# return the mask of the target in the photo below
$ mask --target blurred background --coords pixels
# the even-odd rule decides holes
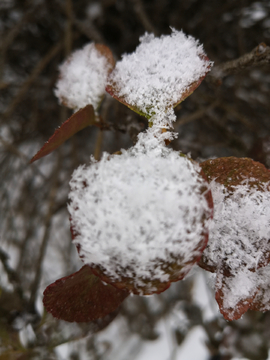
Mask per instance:
[[[146,120],[108,96],[104,98],[100,114],[111,130],[102,131],[91,126],[77,134],[52,154],[31,165],[29,160],[52,134],[57,127],[73,113],[59,104],[53,90],[58,77],[58,67],[71,52],[92,41],[105,44],[110,47],[116,59],[120,59],[122,54],[134,51],[143,33],[169,34],[173,27],[195,37],[202,43],[209,58],[215,62],[215,69],[256,49],[252,54],[257,60],[255,66],[251,61],[241,68],[230,69],[221,76],[217,70],[215,76],[209,74],[197,90],[176,108],[177,120],[174,127],[180,136],[170,145],[176,150],[181,150],[197,160],[226,156],[250,157],[270,167],[270,68],[269,64],[270,26],[270,1],[232,0],[98,0],[0,0],[0,290],[0,360],[54,359],[58,360],[148,360],[229,360],[234,359],[267,360],[270,346],[270,314],[249,311],[240,321],[226,322],[219,313],[213,294],[211,275],[197,268],[185,280],[172,285],[169,290],[158,296],[143,297],[133,296],[124,302],[115,320],[106,327],[111,319],[101,320],[95,323],[71,324],[55,319],[43,311],[42,292],[50,283],[79,269],[81,264],[70,236],[67,206],[70,175],[79,164],[88,163],[90,155],[99,158],[103,151],[112,152],[132,146],[138,133],[147,127]],[[268,61],[260,56],[268,50]]]

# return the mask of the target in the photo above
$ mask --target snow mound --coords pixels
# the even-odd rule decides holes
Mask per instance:
[[[199,173],[201,168],[190,160],[171,150],[142,152],[133,148],[127,151],[122,150],[122,154],[110,156],[106,153],[98,163],[93,160],[89,167],[82,166],[75,170],[70,183],[71,191],[69,196],[71,201],[68,207],[71,218],[72,231],[75,236],[74,242],[77,246],[82,260],[93,268],[101,267],[106,276],[115,281],[120,281],[124,278],[132,279],[135,288],[151,287],[151,284],[146,285],[147,280],[157,280],[161,282],[168,282],[174,269],[183,277],[191,267],[194,262],[198,260],[207,240],[207,221],[211,212],[205,195],[208,185]]]
[[[96,111],[105,93],[105,87],[109,70],[111,70],[111,64],[107,57],[102,54],[98,49],[97,45],[92,43],[86,45],[83,49],[75,51],[60,67],[60,77],[56,85],[55,94],[63,104],[70,108],[77,110],[84,107],[90,103]]]
[[[158,124],[162,121],[158,115],[167,113],[167,121],[159,126],[170,125],[175,118],[173,112],[168,113],[168,109],[177,105],[182,94],[184,94],[193,83],[197,81],[207,73],[212,65],[207,59],[202,46],[191,36],[186,36],[183,32],[172,29],[172,33],[169,37],[164,35],[159,38],[147,33],[140,38],[140,44],[134,53],[123,55],[122,60],[117,63],[115,68],[109,77],[108,83],[114,90],[119,98],[123,98],[127,104],[129,104],[150,117],[154,116],[152,120]]]

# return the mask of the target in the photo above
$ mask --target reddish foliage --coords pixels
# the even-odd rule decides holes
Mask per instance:
[[[126,291],[117,290],[113,286],[103,284],[101,280],[93,274],[89,266],[85,265],[77,272],[66,277],[60,279],[50,285],[45,289],[43,302],[46,309],[49,312],[55,317],[59,319],[71,322],[91,322],[111,314],[107,319],[112,321],[116,313],[114,313],[129,293]],[[106,321],[102,326],[107,326]]]
[[[225,186],[229,191],[233,191],[233,187],[240,185],[244,180],[248,179],[248,183],[250,187],[255,187],[262,190],[262,184],[266,183],[270,181],[270,173],[268,169],[262,164],[251,159],[247,158],[226,157],[224,158],[220,158],[208,160],[200,164],[205,174],[208,181],[212,181],[213,179],[217,182]]]
[[[58,128],[51,137],[30,161],[32,163],[37,160],[51,153],[67,140],[75,134],[88,126],[94,125],[99,126],[101,125],[96,121],[94,110],[91,104],[86,106],[75,113]]]

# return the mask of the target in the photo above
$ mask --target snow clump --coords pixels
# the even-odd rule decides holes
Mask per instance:
[[[84,107],[90,103],[96,111],[104,95],[108,73],[111,69],[112,66],[107,57],[100,52],[98,45],[91,43],[86,45],[83,49],[75,51],[60,67],[60,77],[56,85],[55,94],[63,104],[70,108],[77,110]]]
[[[149,151],[144,153],[135,147],[127,151],[123,150],[121,155],[110,156],[106,153],[98,163],[93,160],[89,167],[82,166],[75,170],[70,183],[71,191],[69,196],[71,201],[68,207],[75,244],[84,263],[90,265],[92,269],[99,268],[111,282],[132,281],[135,293],[140,293],[140,289],[148,288],[146,292],[150,293],[159,290],[151,283],[155,281],[164,282],[177,281],[185,276],[195,262],[199,260],[201,253],[206,246],[208,230],[207,220],[210,216],[211,210],[205,194],[208,189],[208,185],[201,175],[199,166],[186,157],[181,157],[179,153],[164,147],[162,151]]]

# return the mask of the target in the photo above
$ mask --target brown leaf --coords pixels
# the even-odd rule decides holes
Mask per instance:
[[[95,119],[95,115],[94,110],[92,105],[88,105],[75,113],[58,128],[51,137],[37,153],[31,160],[30,163],[32,163],[37,160],[51,153],[67,140],[75,134],[88,126],[92,125],[101,126]]]
[[[98,50],[100,54],[106,57],[108,61],[111,66],[109,69],[109,74],[112,71],[115,65],[115,60],[111,51],[106,45],[102,44],[95,44],[96,49]]]
[[[85,264],[78,272],[62,278],[50,285],[45,289],[43,302],[46,309],[49,312],[55,317],[59,319],[71,322],[88,322],[103,318],[117,309],[129,293],[125,291],[118,290],[110,285],[106,285],[97,277],[93,274],[89,266]]]
[[[249,187],[255,187],[261,189],[263,184],[270,182],[270,172],[264,165],[249,158],[226,157],[222,158],[211,159],[203,162],[200,165],[204,172],[206,176],[208,181],[212,181],[213,179],[217,182],[225,186],[229,191],[233,191],[235,186],[241,185],[242,181],[248,179],[249,181]]]

